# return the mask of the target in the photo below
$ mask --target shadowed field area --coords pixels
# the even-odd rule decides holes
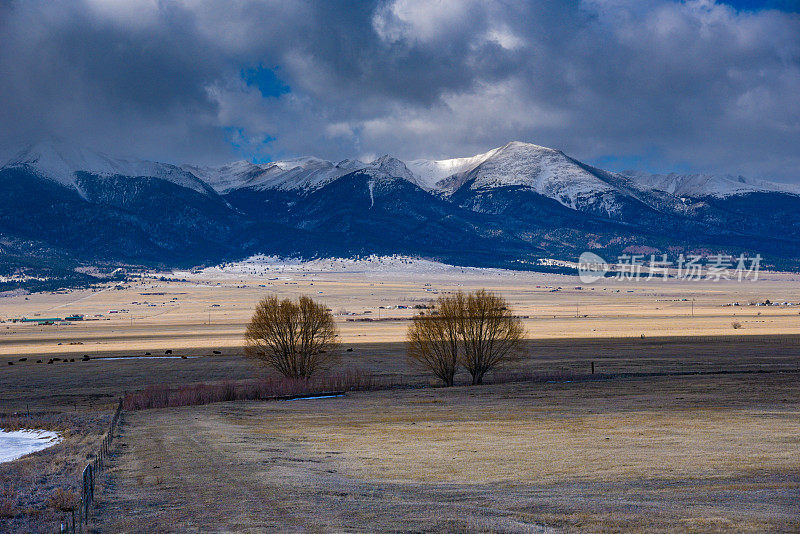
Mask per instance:
[[[149,359],[123,358],[132,352],[116,351],[94,353],[91,360],[47,364],[48,358],[30,357],[12,366],[0,365],[0,413],[23,412],[27,409],[58,411],[101,405],[112,406],[122,393],[154,385],[178,385],[190,383],[248,379],[264,375],[265,371],[244,358],[241,348],[216,355],[209,348],[179,352],[189,358]],[[800,370],[800,336],[730,336],[580,339],[528,340],[524,346],[527,358],[500,371],[501,375],[536,373],[589,373],[594,360],[597,373],[636,373]],[[408,365],[403,342],[388,343],[351,343],[343,346],[354,350],[342,354],[341,368],[359,370],[387,380],[423,385],[433,382],[429,374]],[[457,383],[467,381],[466,374],[457,376]]]
[[[797,531],[800,482],[800,385],[795,375],[777,374],[619,379],[588,383],[514,384],[466,388],[352,393],[343,398],[281,402],[232,403],[129,413],[101,509],[102,527],[112,531],[160,530],[262,531],[268,527],[290,530],[484,530],[524,532],[552,529],[679,531],[694,530]]]

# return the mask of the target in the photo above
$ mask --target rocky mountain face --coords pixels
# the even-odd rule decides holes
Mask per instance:
[[[187,266],[237,259],[255,253],[312,256],[347,256],[361,254],[410,254],[456,264],[535,269],[539,258],[575,259],[585,249],[607,257],[644,250],[659,254],[762,254],[770,264],[783,268],[800,267],[800,187],[729,176],[699,175],[650,175],[634,172],[612,173],[582,163],[557,150],[525,143],[513,142],[472,158],[402,161],[387,155],[368,163],[346,160],[336,163],[310,157],[260,164],[241,161],[218,167],[175,165],[115,157],[54,143],[42,143],[19,153],[0,169],[0,277],[23,271],[71,272],[81,264]]]

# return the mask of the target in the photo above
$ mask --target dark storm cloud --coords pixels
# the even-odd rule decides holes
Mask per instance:
[[[560,148],[577,157],[620,167],[633,160],[653,170],[688,169],[743,173],[783,180],[800,180],[800,16],[777,10],[742,10],[705,0],[681,3],[663,0],[590,0],[569,2],[385,0],[372,2],[168,1],[86,0],[82,2],[0,2],[0,144],[6,147],[52,134],[113,152],[170,160],[220,161],[236,157],[277,157],[309,153],[334,158],[390,153],[406,158],[468,155],[517,139]]]

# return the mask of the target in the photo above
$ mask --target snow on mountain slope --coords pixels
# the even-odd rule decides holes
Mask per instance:
[[[385,155],[368,164],[363,170],[370,173],[375,177],[387,177],[404,179],[419,186],[417,178],[403,162],[389,155]]]
[[[741,176],[702,174],[651,174],[634,171],[626,171],[622,174],[629,176],[638,183],[649,189],[663,191],[679,197],[696,197],[711,196],[721,198],[755,192],[779,192],[800,195],[800,187],[792,184],[782,184],[761,180],[746,178]]]
[[[6,167],[27,167],[44,177],[76,190],[83,195],[75,173],[82,171],[103,177],[116,175],[159,178],[204,194],[226,194],[239,189],[295,191],[305,193],[317,190],[347,174],[360,170],[380,178],[392,177],[409,181],[429,192],[449,195],[469,181],[471,190],[480,191],[511,186],[525,188],[555,200],[569,208],[599,210],[611,213],[617,208],[620,197],[630,197],[646,203],[653,194],[681,197],[715,196],[720,198],[752,192],[778,192],[800,195],[800,186],[775,183],[736,176],[701,174],[650,174],[633,171],[618,173],[596,172],[556,150],[528,143],[514,142],[471,157],[437,160],[414,160],[406,163],[387,155],[367,164],[357,160],[344,160],[336,164],[316,157],[302,157],[261,164],[239,161],[220,166],[174,165],[150,161],[115,157],[56,141],[45,141],[29,147],[10,159]]]
[[[75,190],[84,196],[78,183],[76,173],[81,171],[100,176],[110,176],[119,175],[135,177],[152,177],[168,181],[204,194],[213,194],[213,189],[191,173],[173,165],[143,160],[119,158],[53,141],[46,141],[31,146],[19,153],[7,163],[5,167],[28,167],[43,177]]]
[[[336,164],[314,157],[304,157],[258,165],[241,162],[217,168],[198,168],[184,165],[185,169],[191,170],[222,194],[238,189],[298,191],[307,193],[319,189],[345,175],[361,169],[375,178],[395,178],[407,180],[416,184],[416,176],[399,160],[387,155],[368,164],[355,160],[344,160]]]
[[[611,212],[615,207],[608,194],[618,192],[614,187],[574,162],[560,151],[532,144],[517,142],[512,142],[502,147],[494,150],[490,155],[471,170],[440,181],[437,185],[451,192],[453,192],[472,179],[470,189],[480,191],[494,188],[514,186],[526,188],[557,201],[568,208],[578,209],[588,204],[603,204],[602,209]]]
[[[182,168],[196,175],[222,195],[238,189],[298,191],[311,191],[323,186],[345,174],[364,167],[362,161],[344,160],[337,164],[314,157],[301,157],[262,164],[255,164],[245,161],[240,161],[218,167],[200,167],[184,164]]]
[[[416,176],[419,185],[427,190],[437,190],[437,183],[451,176],[467,172],[488,159],[498,152],[502,148],[496,148],[485,153],[470,157],[458,158],[442,160],[428,160],[422,159],[410,161],[406,165]]]
[[[297,191],[308,192],[318,189],[344,175],[354,171],[359,167],[348,161],[342,162],[336,165],[329,161],[311,157],[279,161],[261,166],[267,172],[257,185],[249,186],[254,189],[261,190],[275,189],[286,191]]]
[[[244,160],[217,167],[207,166],[182,165],[181,168],[193,174],[202,180],[220,194],[224,194],[236,189],[246,187],[251,183],[255,182],[265,171],[259,166]]]

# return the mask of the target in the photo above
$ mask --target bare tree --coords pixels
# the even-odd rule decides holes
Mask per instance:
[[[296,301],[285,299],[279,301],[275,295],[265,298],[259,302],[245,333],[246,352],[248,356],[264,363],[290,378],[307,378],[317,371],[331,363],[338,357],[337,329],[332,315],[325,306],[306,296],[302,296]]]
[[[448,386],[452,385],[459,363],[472,375],[472,384],[481,384],[486,373],[494,368],[518,357],[524,332],[521,321],[512,314],[503,298],[485,290],[467,294],[460,292],[438,298],[432,315],[422,315],[414,317],[407,334],[409,358],[430,371]]]
[[[408,346],[407,351],[408,357],[417,364],[430,371],[447,386],[452,386],[458,365],[459,349],[459,316],[464,307],[464,293],[459,293],[453,297],[440,296],[434,307],[434,311],[428,315],[421,314],[413,318],[408,330],[407,337]]]
[[[459,329],[464,344],[464,348],[460,358],[462,364],[471,375],[473,385],[482,383],[485,373],[494,368],[519,357],[522,338],[524,331],[520,319],[514,316],[507,306],[507,302],[501,297],[485,290],[479,290],[466,296],[464,302],[464,311],[461,315]]]

